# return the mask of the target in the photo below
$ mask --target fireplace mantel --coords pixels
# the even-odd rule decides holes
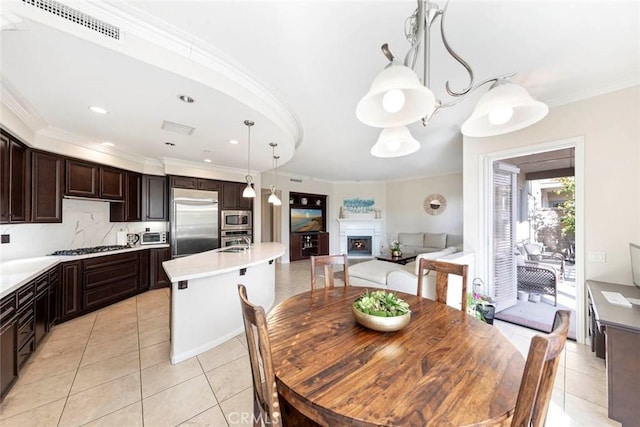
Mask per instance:
[[[368,218],[340,218],[336,220],[339,222],[340,238],[340,254],[347,254],[348,252],[347,238],[350,236],[372,236],[372,256],[380,255],[380,247],[382,243],[382,227],[384,220],[382,219]],[[349,255],[350,258],[370,258],[371,256],[354,255],[356,256]]]

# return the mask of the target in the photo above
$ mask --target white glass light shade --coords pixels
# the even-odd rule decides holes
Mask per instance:
[[[254,189],[252,188],[250,183],[249,182],[245,188],[244,188],[243,192],[242,197],[249,198],[254,198],[256,197],[256,193]]]
[[[371,148],[370,152],[373,156],[387,158],[405,156],[413,153],[420,149],[420,144],[410,133],[406,126],[387,128],[383,129],[375,145]]]
[[[277,206],[281,205],[281,201],[276,194],[274,189],[272,189],[271,193],[268,198],[268,203],[271,203]]]
[[[356,109],[356,116],[362,123],[375,127],[394,127],[401,126],[418,121],[433,111],[435,107],[435,97],[429,89],[421,84],[415,72],[408,67],[398,64],[387,66],[374,80],[369,91],[359,102]],[[389,98],[393,98],[399,89],[404,96],[404,104],[396,111],[388,111],[389,105]],[[395,98],[400,99],[400,95]]]
[[[512,83],[504,83],[489,90],[479,101],[471,115],[462,126],[461,131],[465,136],[478,137],[484,137],[504,134],[524,128],[538,122],[548,114],[548,106],[541,102],[534,100],[523,87]],[[512,116],[502,124],[498,124],[501,120],[496,120],[500,112],[505,112],[510,109],[514,110]]]

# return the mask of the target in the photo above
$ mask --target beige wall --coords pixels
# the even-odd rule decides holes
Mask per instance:
[[[629,88],[573,103],[553,108],[545,119],[533,126],[514,133],[490,138],[465,138],[463,158],[464,220],[465,249],[476,252],[478,265],[486,262],[485,243],[481,239],[482,219],[480,189],[481,156],[491,153],[506,151],[518,147],[533,146],[553,141],[571,139],[584,141],[584,239],[585,251],[583,257],[586,279],[601,279],[631,284],[630,262],[628,245],[630,241],[640,242],[640,85]],[[591,251],[602,251],[606,253],[606,263],[588,262],[585,255]]]
[[[445,232],[459,235],[463,233],[463,211],[462,174],[452,174],[404,181],[394,181],[386,183],[388,220],[386,225],[390,238],[395,238],[399,232]],[[447,202],[446,210],[439,215],[435,216],[426,213],[423,206],[426,197],[431,194],[440,194],[446,198]]]

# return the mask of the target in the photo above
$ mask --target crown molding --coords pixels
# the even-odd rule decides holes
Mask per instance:
[[[640,84],[640,78],[637,76],[630,76],[627,78],[614,81],[608,82],[596,87],[592,87],[587,91],[577,91],[567,95],[559,97],[554,97],[544,101],[549,107],[555,107],[589,99],[602,95],[635,86]]]
[[[4,75],[0,74],[0,98],[3,104],[25,124],[31,129],[34,133],[47,126],[46,121],[42,118],[31,104],[20,93]]]
[[[203,163],[167,157],[162,157],[158,159],[163,165],[184,168],[201,170],[206,171],[220,172],[226,174],[233,174],[245,176],[247,171],[243,169],[214,164],[212,163]],[[253,175],[260,175],[260,173],[256,171],[249,171]]]
[[[94,1],[74,1],[73,7],[119,27],[124,37],[130,34],[196,63],[220,75],[229,82],[254,96],[253,100],[242,97],[240,92],[226,87],[215,87],[215,88],[241,101],[267,117],[289,134],[296,148],[301,144],[303,137],[303,128],[299,119],[290,106],[280,99],[275,88],[270,88],[251,74],[247,68],[211,44],[140,9],[125,2]],[[126,42],[119,50],[126,53]],[[152,64],[163,68],[163,64]]]

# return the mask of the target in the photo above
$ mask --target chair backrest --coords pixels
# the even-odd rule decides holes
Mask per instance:
[[[245,285],[238,284],[238,292],[240,297],[246,337],[248,345],[252,373],[254,405],[253,412],[254,426],[262,426],[262,421],[268,426],[281,426],[281,411],[279,405],[278,395],[271,355],[271,350],[265,313],[262,307],[253,305],[248,300]]]
[[[425,279],[425,270],[432,270],[436,272],[436,301],[445,304],[447,303],[448,279],[449,274],[454,274],[462,277],[462,301],[461,310],[466,313],[467,299],[467,274],[468,266],[464,264],[458,264],[422,258],[419,262],[418,276],[417,295],[422,297],[423,282]]]
[[[327,255],[323,256],[311,256],[311,290],[316,290],[316,268],[319,267],[324,266],[324,276],[325,288],[333,288],[335,283],[334,280],[334,274],[333,265],[342,265],[344,274],[344,286],[349,286],[348,267],[348,259],[346,255]]]
[[[558,310],[555,314],[553,332],[547,336],[536,335],[532,338],[525,366],[523,377],[518,394],[515,410],[511,425],[515,427],[540,427],[544,426],[561,353],[564,348],[570,323],[570,312],[566,310]]]

